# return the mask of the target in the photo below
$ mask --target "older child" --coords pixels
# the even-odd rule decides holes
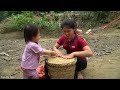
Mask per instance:
[[[61,27],[64,33],[58,40],[55,44],[54,47],[54,51],[56,51],[57,55],[58,56],[69,59],[70,58],[78,57],[77,58],[76,68],[75,73],[76,71],[75,75],[75,79],[78,78],[78,79],[82,79],[83,77],[81,73],[81,71],[85,69],[87,66],[87,62],[86,57],[89,57],[93,55],[93,51],[92,53],[91,49],[87,43],[82,37],[83,36],[78,36],[77,32],[76,34],[77,25],[75,21],[70,19],[68,19],[64,21],[63,22],[61,25]],[[63,55],[62,52],[61,52],[57,49],[61,46],[63,46],[63,47],[67,52],[68,55]]]

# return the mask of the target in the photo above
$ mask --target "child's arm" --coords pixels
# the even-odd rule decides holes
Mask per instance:
[[[55,51],[47,50],[44,49],[43,51],[43,55],[44,54],[51,56],[56,56],[56,52]]]
[[[52,56],[56,56],[56,52],[55,51],[47,50],[41,47],[41,45],[34,44],[31,46],[31,50],[35,53],[43,54]]]

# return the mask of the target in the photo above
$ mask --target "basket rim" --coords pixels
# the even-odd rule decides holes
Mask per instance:
[[[47,62],[48,66],[58,66],[60,67],[63,66],[61,67],[65,66],[67,66],[65,67],[73,65],[77,62],[76,58],[77,60],[76,56],[74,61],[73,59],[73,61],[69,63],[57,64],[49,63],[47,59],[46,64]]]
[[[76,61],[73,62],[64,64],[56,64],[48,63],[47,61],[47,65],[50,66],[57,66],[61,67],[65,66],[65,67],[73,65],[75,65]]]

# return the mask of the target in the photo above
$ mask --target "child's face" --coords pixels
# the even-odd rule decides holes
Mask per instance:
[[[40,32],[38,32],[38,34],[32,38],[32,41],[38,43],[38,42],[40,39]]]
[[[68,38],[70,39],[73,38],[73,37],[75,33],[74,34],[75,30],[71,28],[64,27],[63,29],[64,33],[67,37]]]
[[[82,35],[83,32],[81,31],[83,30],[77,29],[76,32],[78,35]]]

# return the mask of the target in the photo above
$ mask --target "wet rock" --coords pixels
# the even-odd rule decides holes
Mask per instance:
[[[3,52],[1,53],[0,54],[0,55],[4,56],[8,56],[9,58],[9,55],[7,53]]]

